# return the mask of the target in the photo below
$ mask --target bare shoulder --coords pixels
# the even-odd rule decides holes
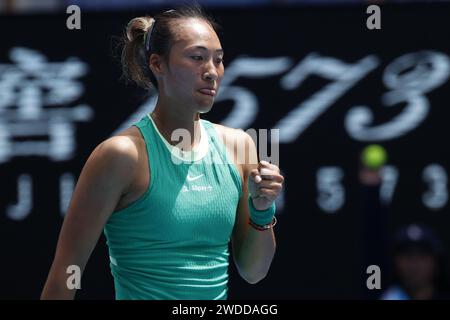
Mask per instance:
[[[256,147],[254,141],[250,135],[246,132],[241,129],[237,129],[225,126],[219,124],[213,123],[215,129],[225,146],[230,157],[234,162],[237,167],[238,167],[242,174],[248,173],[252,168],[251,164],[256,164],[258,160],[257,161]]]
[[[111,138],[119,138],[123,137],[126,138],[136,146],[138,148],[143,146],[141,145],[145,145],[145,142],[139,129],[135,126],[132,126],[120,132],[116,135]]]
[[[94,150],[93,154],[109,159],[113,160],[117,158],[123,159],[126,158],[130,159],[137,158],[139,151],[139,147],[140,143],[138,138],[131,135],[117,135],[107,139],[99,144]]]
[[[231,141],[234,139],[245,139],[252,138],[246,132],[241,129],[237,129],[229,127],[215,123],[213,123],[217,133],[218,133],[220,138],[224,139],[224,137],[227,141]]]
[[[93,151],[88,161],[92,163],[98,163],[98,165],[102,165],[104,169],[113,169],[117,173],[134,171],[138,165],[141,154],[145,148],[145,143],[137,128],[128,128],[128,129],[103,141]]]
[[[135,126],[131,126],[105,141],[105,143],[111,144],[113,148],[117,148],[117,151],[122,152],[131,156],[137,156],[141,153],[146,153],[145,141],[139,129]]]

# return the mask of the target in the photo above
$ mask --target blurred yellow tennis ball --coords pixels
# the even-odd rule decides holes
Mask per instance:
[[[368,146],[363,149],[361,158],[362,162],[367,168],[372,169],[376,169],[380,167],[386,163],[387,159],[387,154],[384,148],[381,146],[377,144],[373,144]]]

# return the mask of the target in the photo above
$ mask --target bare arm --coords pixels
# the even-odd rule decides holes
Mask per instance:
[[[248,187],[249,179],[254,179],[257,172],[257,164],[248,163],[243,166],[244,170],[243,193],[238,205],[236,222],[232,237],[233,257],[239,273],[243,279],[252,284],[256,283],[263,279],[267,274],[274,256],[276,248],[276,239],[272,228],[264,231],[259,231],[249,225],[249,211],[248,198],[249,192]],[[283,176],[278,176],[278,181],[264,182],[267,188],[270,183],[272,189],[270,195],[271,199],[275,199],[281,189],[281,185],[283,181]],[[257,159],[255,144],[249,135],[245,133],[245,138],[250,147],[248,149],[250,153],[249,159]],[[264,210],[270,206],[271,201],[266,201],[268,205],[265,207],[257,207],[258,210]]]
[[[41,299],[73,299],[75,295],[75,290],[69,290],[66,283],[69,276],[66,272],[68,266],[77,265],[83,271],[88,260],[99,238],[105,224],[122,196],[131,184],[137,164],[138,155],[137,148],[131,137],[119,136],[108,139],[94,150],[84,166],[75,189],[65,218],[61,229],[54,259],[46,282],[41,295]]]

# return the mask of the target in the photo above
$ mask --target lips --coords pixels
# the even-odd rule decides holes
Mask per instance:
[[[204,89],[200,89],[199,91],[204,94],[207,95],[214,97],[216,94],[216,90],[207,88],[202,88]]]

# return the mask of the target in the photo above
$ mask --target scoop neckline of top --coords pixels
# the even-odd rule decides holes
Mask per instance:
[[[198,145],[195,149],[188,151],[183,151],[179,148],[170,144],[160,132],[149,112],[148,112],[147,116],[150,120],[153,126],[166,147],[171,154],[173,156],[185,162],[194,162],[200,160],[207,154],[208,148],[208,144],[207,133],[204,127],[203,123],[200,118],[199,121],[201,132],[200,141]]]

